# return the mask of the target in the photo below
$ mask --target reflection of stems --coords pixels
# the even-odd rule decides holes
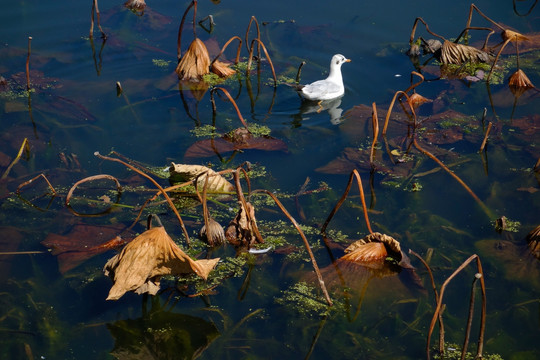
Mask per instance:
[[[488,217],[492,218],[494,217],[490,210],[471,189],[467,186],[463,180],[462,180],[443,163],[431,153],[421,147],[418,143],[415,136],[413,138],[413,143],[416,148],[421,152],[433,160],[453,177],[458,181],[480,206],[484,211]]]
[[[221,87],[216,87],[211,90],[211,98],[212,106],[214,113],[216,110],[216,108],[214,99],[213,94],[218,90],[222,91],[229,100],[233,105],[237,113],[237,115],[239,119],[246,129],[247,130],[249,131],[248,126],[239,109],[236,103],[230,94],[227,90]]]
[[[29,71],[29,63],[31,51],[31,43],[32,37],[28,37],[28,49],[26,63],[26,76],[27,86],[27,90],[30,90],[30,86]]]
[[[483,341],[485,328],[486,296],[483,272],[479,256],[475,254],[470,257],[448,277],[441,287],[436,309],[431,322],[427,339],[426,351],[428,360],[430,359],[430,342],[436,319],[437,319],[441,311],[444,292],[450,281],[470,263],[476,259],[478,272],[483,276],[480,277],[482,297],[482,311],[481,313],[479,338],[477,348],[477,353],[476,358],[481,358],[483,349]],[[439,349],[442,351],[445,349]]]
[[[20,148],[15,158],[10,164],[5,171],[0,180],[2,180],[6,179],[10,172],[13,166],[18,163],[18,162],[22,156],[24,150],[26,150],[28,154],[29,150],[29,144],[27,138],[25,138],[22,143]]]
[[[439,296],[435,283],[432,271],[428,264],[420,255],[413,251],[414,250],[409,249],[409,253],[417,257],[422,263],[426,268],[428,272],[435,297],[436,304],[438,304]],[[444,326],[443,322],[442,313],[440,312],[438,316],[439,326],[439,348],[444,350]]]
[[[469,312],[467,321],[466,332],[464,342],[462,348],[461,360],[465,359],[466,352],[468,345],[471,327],[474,308],[475,294],[475,287],[477,280],[481,278],[483,274],[477,273],[474,278],[472,283],[471,290],[471,295],[470,299]]]
[[[188,247],[190,246],[190,240],[189,235],[182,219],[179,213],[174,204],[166,192],[153,178],[141,171],[135,167],[119,159],[106,156],[99,154],[99,152],[95,152],[94,155],[101,159],[111,161],[118,162],[136,172],[140,175],[146,178],[152,182],[159,190],[162,194],[177,217],[179,221],[185,236]]]
[[[374,169],[375,167],[373,160],[374,154],[374,150],[377,140],[379,132],[378,118],[377,114],[377,110],[375,102],[373,102],[372,105],[372,123],[373,135],[373,139],[370,151],[370,155],[369,159],[370,159],[371,168]]]
[[[329,315],[329,311],[327,311],[323,316],[320,322],[316,333],[313,338],[310,348],[307,354],[304,359],[305,360],[309,359],[319,338],[325,324],[327,320]]]
[[[256,190],[262,192],[263,192],[270,196],[278,206],[285,216],[289,219],[300,235],[303,241],[307,251],[309,255],[320,285],[326,300],[329,306],[333,305],[332,301],[327,290],[319,268],[310,246],[304,233],[296,221],[285,208],[282,204],[277,198],[274,194],[267,190]]]
[[[277,79],[273,64],[270,57],[264,44],[260,39],[257,38],[252,40],[250,48],[249,57],[247,65],[247,72],[248,74],[251,69],[252,58],[253,50],[253,46],[255,41],[257,41],[260,47],[261,45],[272,71],[274,82],[274,87],[278,86],[277,85]]]
[[[331,212],[321,229],[321,233],[325,233],[326,228],[334,215],[336,214],[339,208],[345,200],[350,190],[354,177],[356,177],[358,185],[363,209],[364,217],[369,233],[372,234],[373,232],[371,228],[368,216],[367,210],[363,188],[361,178],[357,170],[355,168],[351,173],[349,179],[346,189],[342,196]]]
[[[53,197],[57,195],[57,193],[56,191],[45,175],[42,173],[35,177],[22,183],[18,186],[16,190],[16,194],[20,194],[21,189],[26,186],[30,184],[35,180],[41,177],[45,180],[52,192]]]
[[[101,38],[105,40],[107,37],[103,30],[102,29],[100,23],[100,12],[98,6],[98,2],[97,0],[93,0],[92,6],[91,19],[91,24],[89,36],[91,38],[93,38],[94,20],[94,10],[95,12],[97,17],[97,21],[98,27],[101,33]]]

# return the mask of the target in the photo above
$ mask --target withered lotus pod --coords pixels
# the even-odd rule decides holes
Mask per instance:
[[[210,59],[208,51],[204,43],[199,38],[195,38],[190,45],[188,49],[181,59],[175,71],[182,80],[189,80],[198,81],[205,75],[209,73]]]
[[[362,239],[355,242],[345,249],[345,255],[340,259],[356,262],[371,262],[384,259],[389,256],[398,261],[401,261],[402,255],[399,242],[393,238],[387,235],[376,232],[366,236]]]
[[[225,235],[228,242],[235,246],[248,246],[256,242],[257,238],[252,225],[248,219],[246,211],[242,205],[242,201],[239,201],[240,208],[236,216],[230,223],[226,230]],[[247,211],[249,211],[250,217],[255,220],[255,213],[254,208],[251,203],[247,202]]]
[[[413,93],[413,94],[409,96],[409,98],[410,102],[414,109],[418,108],[421,105],[427,102],[432,102],[432,100],[428,99],[421,95],[417,93]]]
[[[146,293],[155,295],[159,289],[159,281],[161,276],[168,275],[180,275],[195,274],[206,280],[210,272],[218,262],[219,258],[204,260],[193,260],[179,248],[162,226],[147,230],[125,246],[120,253],[109,259],[104,268],[105,275],[110,277],[114,283],[110,290],[107,300],[117,300],[128,291],[134,291],[139,294]]]
[[[133,11],[135,11],[139,12],[144,10],[146,6],[145,0],[129,0],[124,3],[124,5],[125,7]]]
[[[514,95],[518,97],[522,95],[526,91],[529,89],[534,88],[534,86],[530,80],[524,72],[519,68],[515,73],[510,76],[509,81],[509,85],[510,89]]]
[[[222,245],[225,241],[225,233],[223,227],[216,221],[213,218],[209,217],[208,222],[208,226],[204,225],[201,229],[199,233],[199,237],[207,244],[212,247]]]

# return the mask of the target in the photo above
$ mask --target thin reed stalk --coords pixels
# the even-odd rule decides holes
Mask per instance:
[[[483,152],[485,148],[488,138],[490,132],[492,127],[492,122],[489,122],[485,134],[483,141],[479,150],[479,152]]]
[[[373,235],[373,232],[370,225],[365,199],[361,178],[357,170],[355,168],[351,173],[348,181],[346,189],[338,202],[332,210],[330,214],[321,229],[321,233],[324,234],[329,223],[338,210],[341,206],[345,200],[349,192],[353,181],[355,177],[357,180],[358,186],[363,209],[364,217],[369,233]]]
[[[151,177],[133,166],[119,159],[106,156],[102,155],[97,151],[93,154],[101,159],[120,163],[125,166],[136,172],[140,175],[146,178],[152,182],[159,190],[162,194],[175,214],[182,228],[188,247],[191,247],[189,235],[182,219],[177,209],[165,190]]]
[[[320,287],[329,306],[333,306],[333,303],[326,288],[322,275],[318,266],[315,258],[310,246],[304,233],[296,221],[285,208],[276,196],[268,190],[263,189],[254,191],[255,192],[263,192],[270,196],[278,206],[285,216],[289,219],[300,235],[303,241],[307,251],[309,255],[315,272],[319,282]]]

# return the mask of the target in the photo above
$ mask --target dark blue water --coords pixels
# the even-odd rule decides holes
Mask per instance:
[[[373,230],[395,237],[405,252],[409,249],[428,257],[438,287],[469,255],[480,255],[487,292],[487,312],[484,352],[514,359],[532,359],[540,356],[537,342],[539,323],[539,262],[527,251],[526,235],[540,223],[539,174],[532,170],[539,157],[538,94],[531,89],[516,100],[507,85],[451,79],[436,80],[440,72],[435,64],[422,70],[427,80],[416,91],[434,101],[419,108],[421,146],[442,160],[465,182],[483,205],[431,159],[412,149],[411,159],[392,167],[382,138],[377,151],[381,162],[376,173],[356,157],[372,145],[371,111],[358,109],[376,102],[381,123],[395,91],[407,89],[414,66],[405,53],[414,19],[421,16],[435,33],[453,40],[466,24],[470,2],[441,3],[428,1],[398,2],[298,1],[236,2],[200,1],[196,19],[212,14],[216,24],[211,33],[197,25],[197,35],[214,55],[231,36],[244,37],[251,15],[256,17],[280,83],[274,88],[267,58],[248,79],[243,71],[220,85],[231,93],[247,123],[268,126],[272,136],[286,144],[287,151],[244,150],[228,161],[230,153],[197,158],[185,154],[200,139],[192,131],[213,123],[221,134],[241,126],[232,105],[216,97],[217,112],[213,114],[209,90],[196,94],[180,87],[175,73],[178,25],[188,2],[151,1],[142,16],[126,10],[121,2],[101,1],[99,5],[106,43],[95,25],[93,41],[89,39],[91,3],[5,2],[0,17],[0,75],[7,80],[0,90],[2,195],[0,205],[0,329],[2,358],[91,359],[247,358],[252,359],[286,358],[415,359],[424,357],[428,330],[436,306],[428,274],[417,258],[410,258],[425,289],[419,289],[407,272],[367,280],[366,271],[350,269],[344,284],[336,274],[331,261],[343,255],[342,247],[367,234],[356,185],[329,227],[346,238],[335,236],[327,250],[318,231],[346,186],[350,169],[357,168],[364,182]],[[170,278],[163,281],[164,292],[154,298],[128,293],[118,301],[105,301],[111,282],[100,270],[115,251],[104,252],[63,273],[61,260],[40,243],[50,234],[70,236],[77,225],[128,227],[136,216],[136,209],[154,192],[151,184],[120,165],[95,158],[94,151],[106,154],[113,150],[157,170],[176,162],[232,169],[248,160],[264,176],[252,176],[253,187],[274,191],[306,232],[336,305],[328,312],[299,237],[272,203],[253,200],[263,236],[276,247],[270,254],[237,258],[231,246],[213,251],[211,257],[219,256],[236,271],[200,296],[188,297],[205,287],[187,289]],[[98,217],[78,217],[64,205],[65,196],[76,180],[103,172],[119,178],[126,189],[114,210]],[[301,83],[325,78],[331,56],[340,53],[353,60],[342,67],[346,93],[332,111],[309,109],[283,79],[294,79],[302,61]],[[477,268],[471,265],[446,288],[445,338],[448,343],[463,344],[471,283]],[[524,17],[531,2],[501,2],[474,2],[490,18],[531,38],[538,29],[538,7]],[[389,125],[388,147],[405,156],[407,128],[402,117]],[[520,53],[520,65],[534,85],[539,83],[538,52],[531,44]],[[162,204],[148,211],[159,213],[170,235],[184,248],[185,242],[173,213]],[[190,206],[181,209],[193,242],[201,224],[200,207]],[[235,214],[236,203],[224,201],[225,206],[212,204],[211,213],[225,226]],[[21,198],[14,193],[19,185],[43,172],[60,195],[51,198],[42,179],[24,188]],[[480,296],[477,291],[470,350],[475,353],[480,320]],[[107,207],[95,201],[106,189],[85,189],[94,202],[80,207],[93,214]],[[519,224],[515,231],[495,232],[493,221],[502,215]],[[510,44],[502,58],[505,80],[517,69]],[[491,120],[493,127],[486,153],[478,153],[485,127]],[[26,93],[25,65],[31,35],[30,78],[34,92]],[[193,38],[190,12],[182,40],[184,51]],[[26,137],[31,149],[7,172]],[[331,188],[293,198],[309,176],[308,190]],[[486,33],[473,32],[470,44],[480,44]],[[475,12],[474,26],[493,26]],[[458,141],[445,141],[428,135],[443,133],[443,139],[461,134]],[[231,61],[235,54],[235,42],[224,54]],[[198,245],[192,256],[205,256],[204,246]],[[415,35],[429,36],[420,24]],[[116,82],[121,82],[123,94],[117,97]],[[311,296],[300,295],[306,282]],[[241,61],[249,56],[243,43]],[[133,231],[144,232],[144,220]],[[444,116],[446,110],[460,115]]]

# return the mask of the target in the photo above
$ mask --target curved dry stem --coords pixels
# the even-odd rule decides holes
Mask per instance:
[[[372,169],[375,167],[373,162],[374,152],[375,146],[378,138],[379,130],[377,111],[376,104],[374,101],[372,104],[372,123],[373,135],[373,139],[370,150],[370,162]]]
[[[197,1],[193,0],[187,8],[184,13],[179,27],[177,38],[177,58],[179,63],[181,59],[181,35],[183,31],[183,27],[184,25],[185,19],[190,9],[195,6],[194,15],[194,27],[193,31],[195,36],[195,20],[196,6],[196,2]]]
[[[249,131],[248,126],[239,109],[236,103],[230,94],[227,90],[221,87],[216,87],[211,90],[211,100],[214,113],[216,110],[216,108],[213,94],[218,90],[222,91],[229,100],[233,105],[237,113],[237,115],[239,119],[245,128]]]
[[[415,71],[412,71],[411,74],[411,84],[404,92],[404,93],[408,93],[410,91],[414,89],[422,83],[424,82],[424,77],[422,74]],[[420,77],[420,81],[416,82],[417,83],[412,83],[414,74],[415,75],[419,77]]]
[[[252,22],[255,22],[257,34],[256,40],[257,39],[261,40],[260,39],[260,30],[258,22],[255,16],[252,16],[250,20],[246,31],[245,38],[246,49],[250,54],[250,59],[252,55],[252,52],[251,54],[250,49],[248,47],[249,42],[248,41],[249,32],[251,27]],[[257,49],[257,56],[260,56],[260,43]]]
[[[436,309],[430,324],[429,332],[428,333],[426,349],[427,359],[430,359],[430,346],[431,336],[437,319],[440,313],[442,306],[442,302],[445,290],[450,281],[470,263],[476,259],[478,272],[482,275],[480,279],[482,292],[482,307],[480,327],[476,358],[481,358],[483,349],[483,341],[485,328],[486,298],[484,278],[480,258],[475,254],[471,256],[456,269],[446,280],[441,287]]]
[[[30,150],[29,143],[27,138],[24,138],[24,139],[18,152],[15,158],[9,165],[6,169],[0,180],[2,180],[6,179],[10,172],[13,166],[18,163],[24,151],[26,150],[27,154]]]
[[[409,44],[411,45],[414,41],[415,32],[419,21],[423,23],[425,27],[427,32],[436,37],[444,41],[446,39],[445,38],[435,33],[430,30],[427,24],[421,17],[417,17],[414,22],[413,27],[411,32]]]
[[[264,44],[261,40],[257,38],[258,39],[253,39],[251,43],[248,62],[246,72],[248,73],[250,71],[251,67],[253,50],[253,46],[255,41],[257,41],[262,48],[268,61],[272,71],[274,82],[274,87],[278,86],[277,85],[277,79],[274,67],[270,57]]]
[[[525,17],[529,15],[532,11],[536,5],[538,1],[539,0],[535,0],[534,2],[526,13],[522,14],[518,12],[516,4],[516,0],[513,0],[513,9],[516,15],[518,16]]]
[[[15,191],[17,195],[19,195],[22,188],[30,184],[34,181],[41,177],[45,180],[48,186],[51,190],[52,191],[52,195],[55,196],[57,195],[57,192],[49,181],[47,177],[42,173],[35,177],[20,184]]]
[[[224,52],[230,43],[234,40],[238,40],[239,42],[237,50],[236,58],[234,63],[238,65],[241,48],[242,42],[241,37],[237,36],[233,36],[226,42],[219,53],[212,61],[210,65],[211,66],[215,63]]]
[[[472,18],[473,10],[476,10],[478,13],[480,15],[485,19],[490,22],[497,27],[502,30],[506,30],[504,28],[491,19],[481,12],[479,8],[474,4],[471,4],[471,5],[467,22],[466,27],[466,28],[470,27],[470,25]]]
[[[414,118],[416,118],[416,114],[414,108],[411,103],[410,98],[405,91],[398,90],[395,94],[392,100],[386,115],[385,122],[383,127],[382,136],[386,135],[387,128],[388,126],[390,116],[395,102],[397,98],[400,94],[405,96],[407,98],[407,102],[411,111],[413,114]]]
[[[112,209],[112,207],[98,213],[90,214],[83,214],[78,212],[71,208],[70,203],[72,197],[74,192],[79,185],[86,182],[106,179],[114,181],[117,188],[118,195],[120,195],[122,191],[122,188],[118,180],[114,177],[110,175],[106,174],[99,174],[101,175],[96,175],[85,178],[78,181],[70,188],[65,199],[65,204],[71,212],[77,216],[86,217],[91,217],[100,216],[109,213]]]
[[[456,40],[453,42],[457,44],[461,37],[465,36],[468,32],[468,30],[486,30],[490,31],[487,36],[481,49],[482,51],[486,51],[487,47],[487,44],[491,35],[492,35],[496,32],[492,29],[487,27],[466,27],[460,34],[456,39]]]
[[[29,63],[31,51],[31,43],[32,37],[28,37],[28,47],[26,63],[26,76],[27,86],[27,90],[30,90],[30,86],[29,71]]]
[[[495,66],[498,60],[500,55],[504,49],[505,47],[512,39],[508,39],[506,40],[505,40],[496,56],[489,73],[486,79],[486,82],[489,83],[490,78],[493,72]]]
[[[166,200],[178,219],[183,231],[186,241],[187,245],[190,246],[190,240],[189,235],[182,219],[179,213],[174,204],[162,186],[157,183],[153,178],[141,171],[135,167],[119,159],[106,156],[99,154],[99,152],[95,152],[94,155],[101,159],[120,163],[125,166],[136,172],[140,175],[146,178],[152,182],[159,190],[163,195]]]
[[[422,148],[418,143],[415,135],[413,138],[413,143],[416,148],[425,155],[429,157],[448,173],[461,184],[463,188],[468,192],[484,211],[489,218],[494,218],[494,216],[489,209],[480,199],[468,186],[463,180],[452,171],[441,161],[436,157],[428,151]]]
[[[315,258],[305,235],[299,225],[296,221],[285,208],[275,195],[267,190],[264,189],[255,191],[259,192],[263,192],[270,196],[278,206],[283,213],[288,218],[299,233],[303,241],[307,251],[309,255],[320,285],[326,300],[329,306],[333,305],[332,301],[327,290],[319,268]]]
[[[369,233],[372,234],[373,232],[370,225],[365,199],[361,178],[357,170],[355,168],[351,173],[348,181],[346,189],[342,196],[331,212],[321,229],[321,233],[324,234],[329,223],[338,210],[341,206],[345,200],[351,188],[354,177],[356,177],[358,185],[363,209],[364,217]]]

